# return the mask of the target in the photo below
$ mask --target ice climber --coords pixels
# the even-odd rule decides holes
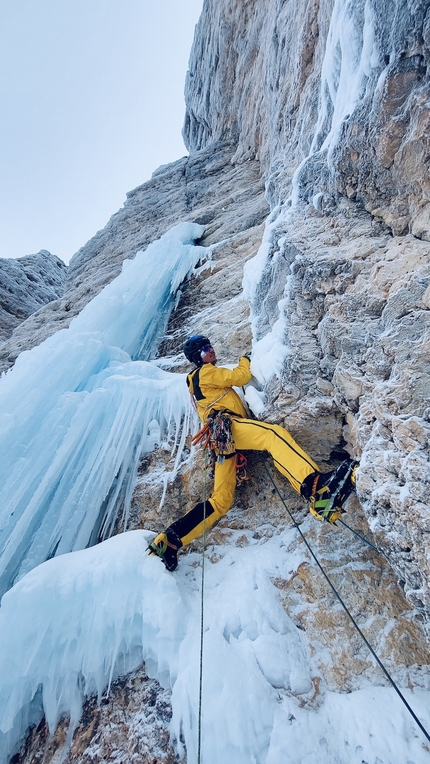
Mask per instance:
[[[193,440],[202,442],[209,450],[214,465],[214,485],[212,493],[208,500],[200,502],[180,519],[174,522],[163,532],[157,535],[149,547],[149,552],[160,556],[169,572],[177,568],[177,554],[180,548],[188,544],[227,513],[233,504],[237,477],[242,467],[241,450],[267,451],[271,456],[278,471],[287,478],[295,490],[310,502],[310,511],[317,517],[333,523],[342,512],[342,506],[354,487],[356,462],[347,459],[337,469],[322,474],[316,463],[295,441],[288,431],[281,426],[249,418],[241,398],[233,388],[245,385],[251,381],[250,361],[247,355],[241,357],[237,366],[233,369],[216,366],[217,360],[215,351],[207,337],[197,334],[186,341],[183,348],[185,357],[197,367],[187,376],[187,383],[203,427]]]

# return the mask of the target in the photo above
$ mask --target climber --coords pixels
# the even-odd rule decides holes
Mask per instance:
[[[187,383],[203,427],[193,440],[202,441],[209,448],[214,460],[214,485],[212,493],[208,500],[201,502],[155,538],[148,548],[149,552],[160,557],[169,571],[176,570],[178,550],[189,543],[228,512],[233,503],[237,478],[238,456],[242,450],[266,451],[271,455],[279,472],[286,477],[295,490],[310,502],[310,511],[318,518],[334,523],[341,513],[343,504],[354,486],[356,462],[347,459],[335,470],[322,474],[317,465],[294,440],[287,430],[280,426],[249,418],[240,396],[233,390],[233,386],[240,387],[251,381],[250,360],[248,355],[243,355],[234,369],[217,367],[216,353],[208,338],[202,335],[194,335],[186,341],[183,348],[185,357],[197,367],[187,376]]]

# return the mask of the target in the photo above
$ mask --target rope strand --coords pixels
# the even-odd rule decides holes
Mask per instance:
[[[205,568],[206,525],[206,511],[207,489],[207,451],[205,451],[204,482],[204,498],[203,521],[203,538],[202,561],[201,592],[201,607],[200,630],[200,654],[199,677],[199,696],[198,719],[198,741],[197,764],[201,764],[201,747],[202,715],[202,700],[203,678],[203,657],[204,635],[204,590]]]
[[[281,495],[279,490],[266,464],[261,460],[272,483],[279,497],[311,555],[344,610],[384,674],[400,698],[411,715],[426,738],[430,743],[430,735],[420,721],[383,664],[375,652],[335,588],[333,584],[317,558]]]
[[[385,554],[382,550],[380,550],[367,539],[350,526],[340,518],[335,522],[339,522],[370,547],[380,554],[381,554],[388,560],[387,556]]]

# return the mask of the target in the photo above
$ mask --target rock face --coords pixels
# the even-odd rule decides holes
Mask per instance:
[[[346,200],[330,217],[330,223],[312,207],[299,207],[277,220],[271,235],[271,249],[255,299],[259,317],[258,337],[267,333],[270,317],[265,308],[271,293],[285,297],[282,310],[288,354],[281,377],[272,379],[267,388],[268,404],[264,417],[283,422],[320,462],[328,461],[332,452],[345,450],[361,461],[358,491],[370,525],[414,605],[423,612],[430,612],[429,569],[426,561],[430,512],[427,495],[430,478],[429,460],[430,318],[428,303],[430,272],[428,244],[409,235],[393,238],[386,228],[373,222],[365,211],[358,215],[354,204]],[[286,261],[289,278],[280,281],[272,276],[279,271],[279,259]]]
[[[262,282],[266,287],[255,294],[260,320],[257,334],[270,332],[279,295],[285,291],[287,274],[293,274],[288,336],[292,356],[280,380],[275,379],[267,388],[268,403],[264,417],[285,423],[321,462],[329,462],[334,447],[360,450],[360,441],[349,418],[356,385],[365,374],[343,358],[349,372],[346,382],[328,380],[337,358],[349,352],[358,366],[359,358],[347,331],[351,313],[364,322],[378,320],[400,262],[406,279],[409,247],[416,247],[412,237],[395,240],[398,257],[392,258],[392,236],[364,212],[358,218],[350,202],[329,221],[313,208],[300,210],[289,222],[278,220],[272,229],[270,249]],[[251,480],[238,489],[234,507],[210,535],[207,555],[215,563],[227,545],[240,547],[248,544],[250,538],[263,540],[278,536],[291,522],[265,470],[267,466],[297,522],[349,607],[364,626],[365,634],[400,686],[427,687],[429,656],[424,627],[398,583],[388,560],[340,527],[322,526],[310,517],[305,503],[268,464],[250,455]],[[384,683],[367,650],[297,536],[287,552],[303,560],[291,576],[274,580],[283,605],[306,640],[313,691],[311,699],[297,698],[311,712],[318,708],[327,692],[348,692]],[[66,764],[85,764],[108,761],[174,764],[178,760],[169,744],[170,694],[148,678],[144,667],[117,681],[99,705],[94,698],[86,703],[81,721],[63,758]],[[160,353],[171,369],[181,369],[180,350],[184,332],[208,331],[220,350],[220,361],[232,361],[251,341],[248,307],[241,290],[244,263],[257,253],[263,232],[262,224],[232,234],[216,247],[211,267],[187,284],[176,312],[172,314]],[[168,488],[160,510],[165,474],[171,467],[171,452],[160,447],[141,463],[138,487],[134,496],[129,528],[144,527],[156,530],[176,519],[204,495],[204,473],[201,453],[187,452],[178,477]],[[31,731],[11,764],[54,764],[61,758],[69,721],[62,721],[51,739],[43,723]],[[384,293],[377,297],[360,293],[357,272],[362,274],[365,285],[372,267],[385,263]],[[355,498],[349,503],[347,519],[356,530],[387,550],[378,534],[372,536],[361,504]],[[337,321],[336,330],[317,343],[314,330],[328,316]],[[202,547],[199,539],[181,554],[196,552]],[[385,332],[381,323],[374,331]],[[408,263],[413,274],[415,260]]]
[[[114,761],[118,764],[155,764],[179,764],[180,759],[172,750],[169,744],[168,723],[171,717],[170,694],[167,690],[161,690],[157,682],[147,678],[143,671],[137,671],[112,684],[110,695],[98,703],[95,697],[86,705],[84,714],[76,731],[69,754],[61,759],[66,764],[78,761],[84,764],[103,764],[109,761]],[[45,722],[41,722],[28,736],[21,752],[12,759],[11,764],[16,764],[24,760],[29,764],[46,764],[57,761],[67,735],[67,724],[61,724],[51,738]]]
[[[8,368],[19,353],[65,325],[120,270],[122,262],[181,219],[206,224],[203,244],[216,244],[210,268],[186,285],[160,348],[160,363],[171,369],[185,369],[180,351],[184,335],[197,331],[209,334],[223,362],[233,361],[251,342],[249,306],[242,292],[243,267],[263,244],[261,274],[249,296],[254,342],[269,338],[280,319],[286,355],[280,374],[267,380],[264,420],[282,422],[324,468],[335,464],[347,453],[360,459],[358,497],[349,504],[348,521],[387,556],[378,554],[344,531],[312,522],[301,499],[282,483],[288,505],[354,611],[365,623],[366,634],[402,685],[427,686],[429,658],[425,634],[430,612],[430,564],[428,555],[430,466],[430,318],[430,205],[428,177],[430,2],[395,0],[309,0],[305,1],[206,0],[197,30],[187,77],[185,136],[191,155],[158,170],[150,181],[129,194],[123,209],[71,261],[66,293],[23,322],[0,348],[2,369]],[[382,680],[308,557],[290,579],[276,581],[284,606],[308,639],[316,706],[326,690],[347,692]],[[161,528],[203,496],[201,457],[188,452],[176,481],[168,487],[160,510],[169,453],[160,448],[144,460],[133,502],[130,527]],[[214,561],[223,543],[247,544],[247,533],[275,535],[289,520],[269,484],[264,465],[251,459],[253,482],[241,488],[234,507],[210,537]],[[99,714],[90,703],[85,712],[94,722],[77,731],[68,762],[106,759],[118,744],[100,739]],[[117,684],[110,719],[138,685],[147,682],[143,671]],[[43,744],[43,730],[17,755],[16,763],[35,761]],[[131,712],[116,739],[138,739],[140,733]],[[160,727],[160,761],[175,761]],[[59,729],[58,745],[45,752],[44,764],[55,760],[65,732]]]
[[[35,312],[42,306],[60,297],[64,292],[67,275],[67,266],[57,257],[44,250],[36,254],[17,259],[0,259],[0,342],[8,339],[16,327],[25,319]]]
[[[237,144],[236,159],[259,158],[267,178],[270,202],[283,204],[291,193],[310,202],[318,193],[320,206],[331,207],[341,195],[355,200],[375,217],[384,220],[396,236],[410,231],[416,236],[430,241],[429,120],[430,9],[428,1],[380,0],[350,2],[346,0],[307,0],[299,4],[277,0],[262,4],[255,0],[240,3],[206,0],[197,30],[187,77],[187,112],[183,137],[192,152],[219,140],[232,139]]]
[[[257,327],[255,340],[265,336],[278,316],[277,301],[286,300],[282,309],[288,353],[281,378],[269,381],[267,417],[284,421],[317,458],[327,461],[331,450],[346,450],[363,460],[358,489],[370,522],[414,604],[429,613],[430,566],[426,562],[428,524],[429,446],[429,245],[429,116],[430,4],[404,1],[310,2],[232,3],[207,0],[197,29],[187,77],[187,112],[183,135],[191,151],[209,146],[215,139],[232,139],[236,145],[235,162],[257,157],[266,176],[273,223],[266,265],[252,305]]]

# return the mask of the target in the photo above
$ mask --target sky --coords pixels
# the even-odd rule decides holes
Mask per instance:
[[[0,257],[20,257],[46,249],[68,262],[72,255],[94,235],[124,203],[127,192],[149,179],[155,168],[186,155],[181,132],[185,112],[184,85],[194,31],[204,0],[70,0],[0,0]]]

